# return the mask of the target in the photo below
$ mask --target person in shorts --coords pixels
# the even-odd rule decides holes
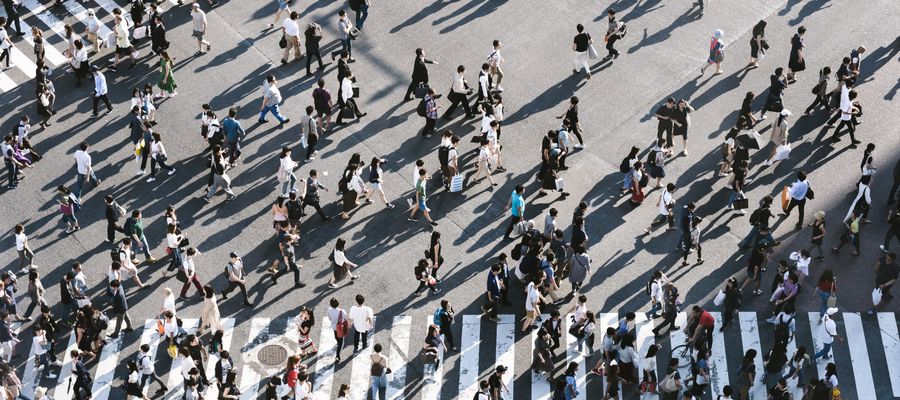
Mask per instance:
[[[324,87],[325,83],[324,79],[320,79],[317,84],[318,88],[314,89],[312,96],[313,96],[317,122],[322,132],[328,131],[330,127],[333,107],[332,96],[330,92]]]
[[[196,38],[198,43],[198,51],[194,54],[198,56],[202,54],[204,45],[206,46],[206,50],[210,52],[211,44],[203,39],[205,33],[207,29],[207,20],[205,12],[202,11],[197,3],[193,3],[191,12],[192,22],[192,31],[193,29],[192,37]]]

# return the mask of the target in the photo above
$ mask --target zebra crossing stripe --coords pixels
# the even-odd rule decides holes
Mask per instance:
[[[814,345],[812,350],[810,352],[812,358],[819,351],[825,347],[819,336],[821,331],[824,327],[820,323],[821,319],[818,312],[809,312],[808,317],[810,324],[810,328]],[[820,379],[824,379],[825,373],[825,367],[827,363],[823,362],[817,362],[813,358],[812,362],[816,365],[817,375]]]
[[[480,336],[482,315],[463,315],[462,328],[460,339],[459,368],[459,386],[458,390],[461,399],[471,399],[477,391],[480,371],[479,364],[479,353],[481,342]]]
[[[675,326],[679,326],[679,329],[674,329],[669,332],[670,338],[670,342],[672,349],[686,343],[689,337],[684,332],[687,327],[687,316],[685,312],[679,312],[676,317]],[[690,375],[690,368],[686,365],[685,367],[678,367],[679,375],[684,379]],[[658,373],[657,377],[661,380],[664,375]]]
[[[716,327],[721,327],[723,323],[723,318],[721,312],[711,312],[710,314],[715,318],[716,322],[713,332],[713,342],[711,355],[709,359],[710,377],[710,386],[713,394],[717,394],[722,393],[722,389],[729,383],[728,367],[726,357],[726,348],[723,333]]]
[[[74,383],[72,376],[74,365],[71,355],[71,351],[76,349],[76,336],[74,330],[70,332],[69,341],[64,351],[63,363],[56,386],[53,391],[53,398],[58,399],[69,399],[73,398],[70,388]]]
[[[788,388],[793,396],[794,399],[801,399],[803,394],[803,388],[796,385],[799,383],[805,384],[807,382],[799,382],[799,378],[787,378]],[[794,336],[787,344],[787,350],[788,362],[786,366],[782,371],[785,375],[789,370],[791,361],[797,350],[797,345],[796,333]],[[800,368],[803,368],[802,363]],[[794,322],[796,323],[796,318]]]
[[[349,384],[350,388],[350,400],[366,400],[369,387],[370,376],[371,356],[373,352],[375,327],[377,317],[372,317],[372,323],[373,329],[369,331],[367,339],[368,346],[359,350],[353,357],[350,380]]]
[[[242,369],[240,384],[240,400],[257,400],[259,385],[261,378],[259,374],[252,368],[245,368]],[[250,324],[249,336],[247,345],[241,348],[241,353],[245,353],[249,351],[260,342],[267,340],[269,326],[271,323],[271,318],[252,318]]]
[[[166,400],[172,400],[181,399],[184,394],[184,377],[182,371],[186,369],[189,370],[194,364],[188,364],[187,359],[179,354],[175,358],[171,360],[171,365],[168,376],[167,386],[169,390],[163,398]],[[182,327],[188,334],[195,334],[199,326],[199,319],[193,318],[182,319],[183,324]]]
[[[68,48],[68,42],[65,38],[64,22],[59,20],[56,16],[46,10],[46,6],[40,3],[36,0],[23,0],[21,4],[26,8],[45,25],[57,35],[63,38],[67,50]],[[45,36],[45,46],[50,46],[47,42]]]
[[[877,314],[885,358],[887,361],[887,369],[889,374],[892,390],[893,397],[897,398],[900,397],[900,363],[896,362],[900,359],[900,335],[898,335],[898,325],[894,313],[885,312],[881,312]]]
[[[336,358],[339,351],[332,327],[332,322],[327,315],[324,315],[321,322],[321,328],[319,340],[318,355],[316,362],[315,369],[316,376],[313,385],[313,391],[312,396],[314,400],[326,400],[331,398],[332,389],[334,377]]]
[[[501,378],[509,390],[508,397],[512,397],[514,393],[513,379],[516,375],[515,360],[515,331],[516,327],[515,320],[515,315],[509,314],[502,314],[498,316],[499,321],[496,325],[496,351],[495,356],[496,364],[508,367],[508,370]]]
[[[48,43],[47,38],[44,38],[44,44],[43,44],[46,62],[45,65],[52,66],[54,67],[66,64],[67,60],[52,44]],[[26,34],[23,38],[34,48],[33,36],[31,32],[31,27],[26,23],[24,19],[20,19],[21,27]]]
[[[16,88],[16,83],[12,79],[7,76],[5,72],[0,72],[0,92],[6,93]],[[4,64],[0,64],[1,67]]]
[[[531,370],[531,379],[532,383],[531,390],[532,399],[539,400],[549,400],[551,395],[551,390],[550,383],[541,375]],[[540,329],[532,329],[530,338],[532,353],[532,359],[534,356],[535,343],[538,338],[538,333]],[[546,320],[549,318],[549,314],[541,314],[542,320]]]
[[[861,316],[857,313],[853,313],[843,312],[844,326],[846,331],[847,345],[850,351],[851,362],[858,399],[875,399],[876,395],[869,356]]]
[[[30,79],[34,79],[36,75],[36,64],[15,46],[11,46],[9,49],[9,56],[11,61],[15,66],[18,69]]]
[[[162,339],[157,329],[157,319],[147,319],[145,322],[141,337],[140,346],[146,345],[150,346],[147,354],[150,360],[150,365],[152,365],[155,373],[155,360],[159,345]],[[146,396],[149,385],[142,387],[143,392]]]
[[[618,313],[601,313],[599,315],[600,319],[599,323],[601,335],[600,341],[602,346],[602,339],[606,332],[609,327],[616,328],[618,319]],[[605,387],[606,383],[605,381],[605,377],[601,376],[598,378],[601,382],[601,386],[605,392]]]
[[[437,366],[435,367],[429,364],[423,365],[423,376],[422,395],[423,399],[436,400],[440,400],[443,379],[444,359],[444,352],[442,351],[437,354]],[[430,327],[433,321],[426,318],[426,327]]]
[[[412,318],[409,316],[401,315],[394,318],[392,324],[390,354],[388,360],[389,366],[393,373],[388,376],[388,384],[386,390],[386,396],[388,400],[395,400],[404,398],[404,394],[406,383],[406,367],[409,360],[411,359],[408,354]]]
[[[87,14],[87,10],[76,1],[67,1],[63,3],[67,11],[84,24],[88,17]],[[104,23],[100,22],[99,24],[98,39],[107,38],[111,31]],[[89,41],[88,43],[87,37],[83,37],[82,40],[87,48]]]
[[[94,382],[92,388],[92,399],[97,400],[105,400],[109,398],[111,385],[116,371],[116,367],[119,363],[120,350],[122,345],[124,333],[120,332],[118,338],[106,338],[106,345],[104,345],[100,355],[96,372],[94,374]],[[107,331],[114,330],[114,323],[110,321]]]
[[[635,361],[636,371],[639,381],[642,379],[643,372],[643,368],[637,367],[642,359],[646,355],[649,348],[656,341],[652,332],[655,325],[653,320],[648,319],[645,313],[639,312],[636,315],[636,338],[635,347],[640,359]],[[656,400],[660,398],[657,393],[647,393],[641,396],[641,400]],[[581,398],[582,400],[587,388],[583,383],[579,382],[577,387],[581,388]],[[583,376],[583,371],[579,371],[579,376]],[[656,375],[659,376],[658,370]]]
[[[36,357],[34,345],[32,344],[22,376],[21,380],[22,384],[22,393],[34,393],[34,390],[38,385],[41,376],[45,372],[47,372],[47,368],[40,370],[36,370]]]
[[[762,376],[763,372],[762,351],[757,317],[755,312],[739,312],[739,318],[741,333],[742,348],[744,353],[750,349],[756,349],[759,354],[754,360],[757,376]],[[750,389],[750,398],[766,398],[766,389],[765,385],[755,381]]]
[[[226,318],[221,321],[223,329],[222,348],[219,350],[230,351],[234,328],[235,318]],[[215,365],[220,359],[219,354],[209,353],[206,368],[206,375],[210,381],[220,381],[221,377],[215,375]],[[210,384],[205,393],[204,398],[213,399],[219,399],[219,392],[217,384]]]

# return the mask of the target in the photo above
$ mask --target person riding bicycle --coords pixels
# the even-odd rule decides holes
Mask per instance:
[[[713,331],[715,323],[715,318],[707,311],[702,308],[698,305],[693,305],[691,313],[688,318],[688,324],[685,333],[689,336],[689,340],[698,350],[703,349],[712,349]],[[706,346],[700,346],[704,344]]]

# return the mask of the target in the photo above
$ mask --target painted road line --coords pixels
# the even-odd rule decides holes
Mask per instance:
[[[184,394],[184,377],[182,373],[183,368],[191,369],[192,365],[183,365],[186,359],[179,354],[176,358],[171,360],[171,364],[168,376],[167,386],[169,390],[163,398],[166,400],[177,400],[182,398]],[[195,334],[199,326],[199,319],[195,318],[182,319],[182,328],[189,334]]]
[[[315,379],[313,383],[313,392],[312,396],[314,400],[329,400],[331,396],[335,370],[336,358],[338,351],[336,338],[335,339],[331,321],[326,314],[321,321],[321,328],[319,340],[318,355],[315,366]]]
[[[882,344],[888,369],[892,389],[893,397],[900,398],[900,363],[895,361],[900,359],[900,335],[898,335],[898,325],[894,313],[888,312],[881,312],[877,314],[882,341]]]
[[[617,325],[618,317],[618,313],[600,313],[599,316],[599,340],[596,340],[602,345],[602,340],[606,333],[607,329],[611,327],[615,329]],[[605,386],[606,382],[604,376],[598,376],[596,379],[600,381],[600,387],[603,388],[603,392],[605,393]],[[590,368],[594,368],[593,364]]]
[[[636,371],[639,381],[643,378],[643,368],[637,366],[647,353],[650,346],[655,343],[655,338],[652,331],[655,325],[653,320],[648,319],[645,313],[639,311],[636,315],[636,338],[635,347],[638,354],[639,358],[635,363],[637,371]],[[655,393],[648,393],[641,396],[641,400],[658,400],[659,396]],[[579,382],[577,387],[581,388],[582,396],[586,389],[585,385]],[[656,375],[659,376],[658,370]]]
[[[386,390],[386,396],[388,400],[395,400],[405,398],[406,375],[406,368],[411,359],[408,353],[412,318],[410,316],[400,315],[393,318],[391,333],[391,341],[390,352],[388,360],[389,366],[393,373],[388,376],[388,382]]]
[[[824,328],[824,326],[820,323],[821,319],[818,312],[809,312],[808,314],[814,347],[809,353],[811,357],[825,347],[819,336]],[[816,360],[812,360],[816,366],[818,379],[824,379],[825,369],[827,362],[816,362]],[[834,353],[832,349],[830,353]]]
[[[496,325],[496,351],[495,356],[496,364],[508,367],[507,373],[503,374],[502,379],[509,391],[506,397],[511,398],[515,392],[514,391],[513,379],[516,375],[515,360],[515,334],[516,324],[515,315],[511,314],[500,314],[498,317],[499,321]]]
[[[271,318],[252,318],[250,322],[250,327],[248,341],[247,345],[241,347],[241,354],[252,351],[254,347],[268,340],[269,327],[271,323]],[[262,378],[254,369],[244,366],[240,375],[240,400],[256,400],[258,396],[259,385]]]
[[[790,369],[790,364],[793,357],[797,349],[796,342],[796,332],[793,338],[788,342],[786,347],[788,360],[787,364],[783,370],[783,374],[786,374]],[[803,391],[802,387],[797,386],[799,379],[795,378],[791,379],[787,377],[788,387],[795,399],[801,399],[803,395]],[[795,318],[794,322],[796,327],[797,322]],[[806,366],[801,366],[802,368]]]
[[[432,364],[423,364],[423,371],[422,398],[432,400],[439,400],[441,396],[442,383],[443,379],[444,359],[444,352],[439,352],[437,356],[438,365],[436,367]],[[429,318],[427,321],[427,327],[431,326],[433,321]]]
[[[45,62],[46,65],[55,67],[66,64],[68,59],[51,44],[48,41],[45,37],[43,42]],[[25,34],[23,37],[31,46],[33,50],[34,47],[33,36],[31,32],[31,27],[22,18],[21,22],[21,27]],[[67,41],[65,46],[68,46]]]
[[[531,388],[531,398],[535,400],[549,400],[551,395],[551,388],[550,384],[545,377],[531,370],[531,379],[532,383]],[[531,330],[530,339],[531,343],[530,345],[532,356],[533,357],[535,347],[535,343],[538,338],[539,327]],[[541,317],[545,321],[549,318],[549,314],[542,314]]]
[[[74,366],[70,351],[77,349],[76,342],[76,334],[72,331],[67,345],[63,354],[63,363],[56,386],[53,392],[53,398],[58,399],[70,399],[74,397],[71,393],[70,388],[74,383],[73,370]]]
[[[155,360],[159,345],[162,339],[157,329],[157,319],[146,319],[141,336],[140,346],[147,345],[149,346],[148,355],[150,358],[150,364],[154,366],[154,373],[155,371]],[[143,391],[146,396],[148,390],[149,385],[143,387]],[[151,380],[150,384],[152,384]]]
[[[868,351],[865,338],[865,333],[860,315],[856,313],[843,312],[844,325],[846,333],[846,340],[850,355],[857,395],[856,399],[876,399],[876,394]]]
[[[367,341],[369,345],[365,348],[361,348],[353,357],[350,380],[349,384],[350,388],[350,400],[366,400],[369,387],[370,378],[371,356],[373,352],[375,330],[373,328],[368,334]],[[377,317],[373,317],[372,326],[375,326]]]
[[[92,388],[92,399],[97,400],[105,400],[109,398],[111,385],[115,376],[116,368],[119,364],[119,355],[125,333],[120,331],[117,338],[106,338],[106,344],[101,351],[97,368],[93,375],[94,381]],[[108,325],[108,332],[114,330],[114,322],[110,321]],[[124,367],[125,363],[123,360],[122,364]]]
[[[716,312],[709,313],[715,318],[716,322],[713,331],[713,339],[712,352],[709,359],[710,365],[710,386],[713,394],[721,394],[724,386],[728,385],[729,379],[726,355],[726,348],[723,334],[718,328],[722,326],[723,322],[721,313]]]
[[[230,352],[230,348],[233,336],[235,322],[234,318],[225,318],[221,320],[223,331],[222,346],[221,350]],[[210,382],[217,381],[215,382],[224,383],[219,380],[223,377],[215,376],[215,365],[220,359],[219,354],[214,354],[210,353],[207,361],[205,373]],[[219,395],[218,384],[212,384],[207,387],[204,398],[211,399],[218,399]],[[213,334],[216,332],[210,332]]]
[[[680,329],[670,330],[669,334],[671,347],[674,348],[682,345],[687,342],[688,337],[684,332],[687,326],[687,317],[685,312],[681,312],[677,314],[675,324]],[[678,368],[680,376],[685,377],[690,376],[690,367],[688,366]],[[658,380],[662,380],[665,375],[663,374],[657,374]],[[694,357],[694,353],[689,356]]]
[[[762,352],[757,317],[755,312],[739,312],[739,319],[741,331],[741,341],[744,354],[750,349],[754,349],[759,353],[754,361],[757,373],[757,376],[762,376],[763,372]],[[750,390],[750,398],[761,399],[766,398],[766,389],[765,385],[755,381]]]
[[[459,384],[458,393],[460,393],[460,398],[467,399],[472,399],[478,389],[479,371],[479,353],[481,342],[480,336],[482,315],[464,315],[463,318],[460,340],[459,365]]]

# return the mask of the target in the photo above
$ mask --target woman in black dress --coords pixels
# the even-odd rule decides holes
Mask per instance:
[[[803,36],[806,30],[805,27],[801,26],[791,40],[791,49],[788,67],[790,72],[786,75],[789,82],[794,82],[796,73],[805,70],[805,60],[802,50],[804,46],[803,41]]]
[[[442,246],[440,242],[441,233],[437,231],[433,231],[431,235],[429,248],[425,252],[426,258],[431,262],[432,270],[431,276],[437,280],[437,275],[439,267],[443,264],[444,259],[442,256]]]
[[[769,47],[765,42],[764,38],[766,23],[765,21],[760,21],[753,27],[750,44],[751,48],[750,60],[748,66],[750,68],[754,68],[758,67],[758,59],[764,55],[765,49]]]
[[[682,136],[683,148],[682,154],[686,156],[688,155],[687,145],[688,133],[688,129],[690,125],[690,118],[688,114],[695,110],[690,105],[686,99],[680,99],[676,108],[672,110],[672,117],[674,124],[673,136]]]

